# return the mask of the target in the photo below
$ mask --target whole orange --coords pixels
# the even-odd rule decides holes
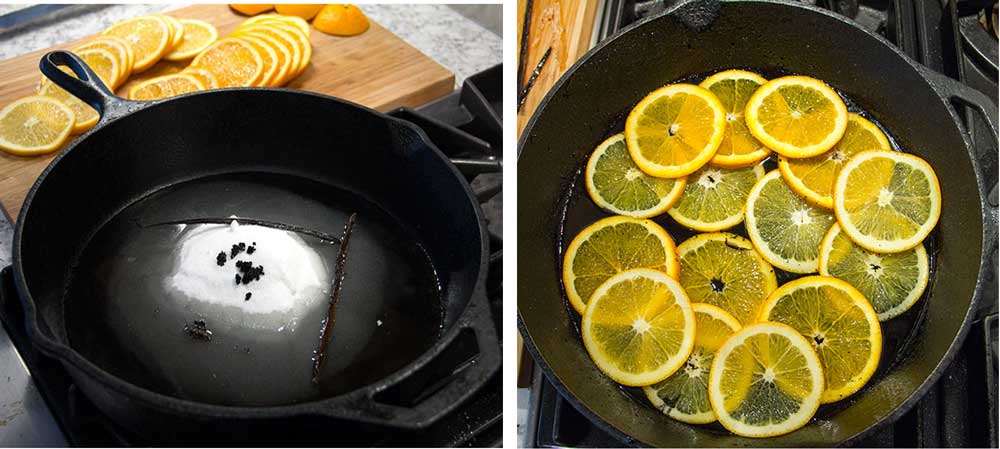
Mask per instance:
[[[307,21],[313,18],[325,6],[322,4],[275,4],[275,8],[278,13],[284,15],[298,16]]]

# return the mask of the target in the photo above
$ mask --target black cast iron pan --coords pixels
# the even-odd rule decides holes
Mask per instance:
[[[30,339],[42,352],[62,362],[81,390],[107,415],[127,429],[173,440],[253,440],[255,433],[273,432],[275,425],[294,433],[293,421],[322,418],[407,429],[427,427],[481,387],[500,366],[499,343],[485,297],[489,243],[478,202],[461,172],[500,171],[500,160],[447,160],[415,125],[336,98],[282,89],[233,89],[209,91],[151,102],[134,102],[115,97],[80,59],[68,52],[50,52],[39,65],[45,75],[101,112],[101,123],[57,156],[28,193],[15,229],[13,269],[16,290],[24,310]],[[345,274],[324,363],[314,383],[311,376],[336,272]],[[237,261],[265,271],[258,280],[240,283]],[[349,241],[344,230],[351,214],[356,214]],[[348,240],[343,270],[337,259]],[[79,80],[58,69],[66,64]],[[231,248],[241,242],[256,251]]]
[[[995,296],[983,287],[996,268],[996,202],[987,200],[997,175],[980,170],[976,154],[950,102],[971,103],[996,130],[997,107],[983,95],[918,65],[878,36],[835,14],[800,4],[761,0],[714,2],[688,2],[635,25],[598,45],[565,73],[543,101],[520,138],[518,166],[518,304],[520,329],[529,350],[557,389],[587,417],[626,443],[659,446],[828,446],[846,444],[899,417],[915,403],[949,363],[965,335],[980,297],[995,301]],[[605,138],[622,130],[626,114],[645,94],[665,84],[732,68],[745,68],[773,76],[784,73],[804,74],[825,80],[886,129],[900,147],[931,162],[941,182],[944,208],[939,224],[926,243],[933,254],[933,278],[918,307],[883,325],[884,347],[880,369],[866,387],[848,399],[822,408],[810,425],[782,437],[753,440],[734,436],[717,426],[690,426],[670,419],[648,405],[639,393],[619,387],[596,368],[584,349],[578,329],[578,317],[566,303],[560,280],[562,250],[572,237],[585,226],[604,215],[586,196],[579,173],[592,149]],[[679,243],[692,232],[674,234]]]

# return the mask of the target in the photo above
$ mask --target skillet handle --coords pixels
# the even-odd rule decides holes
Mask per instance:
[[[138,102],[127,100],[115,95],[86,63],[75,54],[69,51],[58,50],[47,53],[40,61],[39,66],[42,73],[60,87],[91,106],[98,111],[103,122],[119,117],[131,111]],[[63,71],[59,66],[66,66],[77,76],[75,77]]]

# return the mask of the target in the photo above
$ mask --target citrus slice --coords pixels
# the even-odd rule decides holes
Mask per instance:
[[[182,19],[179,21],[183,30],[183,39],[171,52],[163,58],[172,61],[179,61],[193,58],[217,40],[218,36],[216,28],[210,24],[201,20],[189,19]]]
[[[814,415],[819,406],[824,387],[823,369],[815,351],[806,338],[787,325],[776,323],[759,323],[743,328],[726,341],[716,354],[709,377],[709,397],[714,411],[720,423],[727,429],[740,436],[760,438],[786,434],[804,426]]]
[[[748,196],[746,211],[746,228],[751,241],[764,258],[774,266],[793,273],[812,273],[818,270],[820,243],[836,219],[829,211],[809,203],[792,191],[782,179],[779,170],[772,170],[761,179],[751,190]]]
[[[754,249],[750,241],[731,233],[708,233],[695,235],[679,245],[677,249],[680,266],[679,281],[692,301],[718,306],[744,324],[750,324],[754,322],[759,313],[759,307],[778,286],[773,268]]]
[[[139,73],[153,66],[168,50],[171,40],[169,25],[163,18],[155,16],[142,16],[116,23],[101,33],[105,35],[115,36],[123,39],[130,44],[135,54],[135,58],[132,69],[132,73]]]
[[[264,74],[262,57],[259,52],[250,44],[245,41],[233,38],[226,38],[217,41],[195,58],[190,67],[202,68],[212,73],[218,82],[220,87],[230,87],[253,86]]]
[[[778,166],[786,182],[794,191],[813,203],[828,209],[833,209],[833,200],[832,195],[834,182],[842,167],[853,155],[864,151],[877,150],[889,151],[891,148],[888,140],[879,128],[871,122],[856,114],[849,113],[846,131],[840,141],[830,150],[820,155],[802,159],[778,158]]]
[[[193,76],[187,74],[177,73],[153,78],[142,82],[129,89],[129,98],[135,100],[152,100],[170,97],[187,93],[204,90],[205,86]]]
[[[235,39],[240,39],[248,43],[260,54],[262,63],[262,75],[255,84],[257,86],[269,86],[271,82],[275,81],[275,77],[279,68],[278,61],[277,52],[270,44],[263,40],[253,36],[247,35],[234,36]]]
[[[597,147],[590,157],[586,169],[586,189],[591,198],[598,206],[617,214],[643,218],[647,218],[661,214],[674,204],[684,190],[685,178],[672,179],[652,177],[641,171],[631,159],[625,143],[624,135],[620,133],[607,139]]]
[[[789,158],[802,158],[815,156],[830,150],[841,138],[847,126],[847,108],[837,92],[819,80],[803,76],[786,76],[769,81],[754,93],[747,103],[745,115],[748,128],[757,139],[776,152]]]
[[[105,50],[114,55],[117,65],[117,79],[125,81],[131,73],[131,58],[128,53],[131,53],[131,46],[122,39],[114,36],[99,36],[75,48],[73,51],[78,53],[85,50],[96,49]]]
[[[99,113],[92,107],[63,89],[54,83],[48,83],[39,90],[39,94],[58,100],[70,108],[75,113],[74,125],[71,133],[76,134],[84,132],[90,129],[99,121],[100,117]]]
[[[875,372],[880,358],[882,344],[881,329],[875,310],[858,290],[842,280],[826,276],[809,276],[786,283],[776,290],[762,307],[760,320],[787,324],[807,338],[814,347],[823,367],[825,389],[821,397],[821,403],[836,402],[849,396],[864,386]]]
[[[281,86],[288,79],[289,71],[293,66],[293,58],[291,48],[283,42],[279,40],[271,35],[250,30],[241,32],[240,35],[255,37],[267,43],[275,52],[276,58],[276,70],[268,86],[275,87]]]
[[[88,49],[76,53],[98,76],[110,89],[116,89],[122,80],[118,75],[119,71],[118,66],[119,63],[115,55],[108,51],[100,49]]]
[[[323,7],[312,23],[315,28],[323,33],[342,36],[351,36],[363,33],[370,27],[369,20],[361,10],[354,5],[344,4],[330,4]]]
[[[698,85],[713,92],[722,104],[725,111],[726,129],[719,148],[710,162],[714,165],[732,168],[745,167],[759,162],[770,154],[770,150],[754,137],[747,127],[744,116],[746,103],[754,92],[768,80],[754,73],[742,70],[727,70],[715,74],[705,79]]]
[[[171,32],[171,42],[167,52],[168,54],[177,48],[184,40],[185,29],[179,20],[169,15],[162,14],[158,17],[162,17],[169,25]]]
[[[194,78],[203,85],[205,89],[214,89],[219,88],[218,82],[212,73],[205,69],[191,68],[187,68],[180,73],[186,74]]]
[[[856,243],[868,250],[881,253],[901,252],[918,246],[936,225],[941,213],[941,199],[940,186],[934,170],[927,162],[917,156],[896,152],[873,151],[857,154],[843,168],[837,178],[834,187],[834,211],[843,231]]]
[[[65,142],[74,127],[75,119],[74,111],[57,99],[46,96],[38,95],[21,98],[0,109],[0,150],[16,155],[27,156],[43,154],[56,150]]]
[[[860,291],[872,305],[880,321],[887,321],[907,311],[919,300],[927,285],[929,277],[929,266],[928,255],[922,243],[912,249],[897,253],[880,254],[871,252],[857,245],[841,232],[840,226],[835,224],[824,239],[821,247],[819,268],[822,275],[835,277],[847,282]]]
[[[716,352],[730,336],[740,329],[740,323],[724,310],[708,304],[694,303],[692,307],[695,316],[696,326],[694,348],[682,368],[663,381],[643,388],[645,395],[658,410],[670,417],[689,424],[706,424],[716,420],[708,396],[708,382],[709,372]]]
[[[713,93],[703,88],[688,84],[672,84],[653,91],[637,104],[628,116],[625,126],[625,137],[632,159],[645,173],[658,177],[675,178],[690,174],[712,159],[722,140],[725,128],[725,112],[722,105]]]
[[[763,165],[759,164],[752,167],[729,169],[706,165],[688,177],[689,182],[678,200],[668,212],[678,223],[689,228],[705,232],[717,231],[730,228],[743,221],[747,196],[750,190],[764,175]]]
[[[668,377],[682,367],[693,349],[695,337],[695,318],[689,300],[677,281],[660,271],[645,269],[634,269],[615,275],[596,290],[583,315],[581,329],[584,345],[596,365],[613,380],[626,386],[642,386],[654,384]]]
[[[620,216],[614,216],[599,220],[587,227],[576,236],[566,249],[563,264],[563,281],[570,304],[582,315],[590,297],[600,285],[616,274],[635,268],[648,268],[664,272],[675,279],[679,269],[674,242],[667,232],[652,220]]]
[[[261,25],[257,25],[239,29],[236,34],[243,34],[252,35],[256,37],[267,37],[279,42],[281,47],[285,48],[289,53],[288,67],[285,71],[284,76],[280,79],[276,80],[276,86],[281,86],[292,80],[295,76],[302,59],[302,52],[301,43],[297,37],[293,33],[283,29]]]

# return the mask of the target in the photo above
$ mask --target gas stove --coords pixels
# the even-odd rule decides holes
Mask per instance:
[[[972,329],[958,355],[935,386],[902,418],[855,443],[859,447],[997,447],[997,393],[998,357],[996,248],[992,256],[994,272],[985,274],[987,296],[982,297]],[[884,37],[916,61],[985,93],[996,102],[998,85],[996,0],[800,0],[805,3],[831,10],[854,19],[863,27]],[[606,432],[577,411],[537,369],[531,379],[524,442],[539,447],[611,447],[637,444]],[[659,13],[676,4],[676,0],[606,0],[597,27],[597,42],[642,19]],[[992,174],[986,185],[996,185],[997,155],[996,136],[991,136],[986,123],[969,107],[956,105],[978,152],[984,173]],[[995,189],[989,199],[996,206],[997,194]]]
[[[322,419],[305,424],[305,429],[273,435],[271,439],[255,440],[254,445],[384,446],[469,447],[496,447],[502,444],[502,420],[501,375],[499,369],[480,391],[443,418],[425,429],[409,431]],[[392,111],[390,115],[410,121],[422,128],[439,149],[452,158],[499,158],[501,154],[502,64],[467,78],[460,90],[416,109],[402,108]],[[123,429],[106,418],[80,391],[59,363],[42,355],[29,344],[25,330],[23,313],[17,300],[0,301],[0,318],[32,379],[68,443],[75,446],[142,446],[170,444],[162,441],[151,441]],[[502,239],[502,187],[500,175],[466,172],[467,177],[482,206],[490,232],[491,254],[487,285],[488,296],[495,326],[500,336],[502,300],[501,275]],[[9,267],[0,272],[0,298],[15,298],[12,273]],[[248,444],[234,435],[233,444]]]

